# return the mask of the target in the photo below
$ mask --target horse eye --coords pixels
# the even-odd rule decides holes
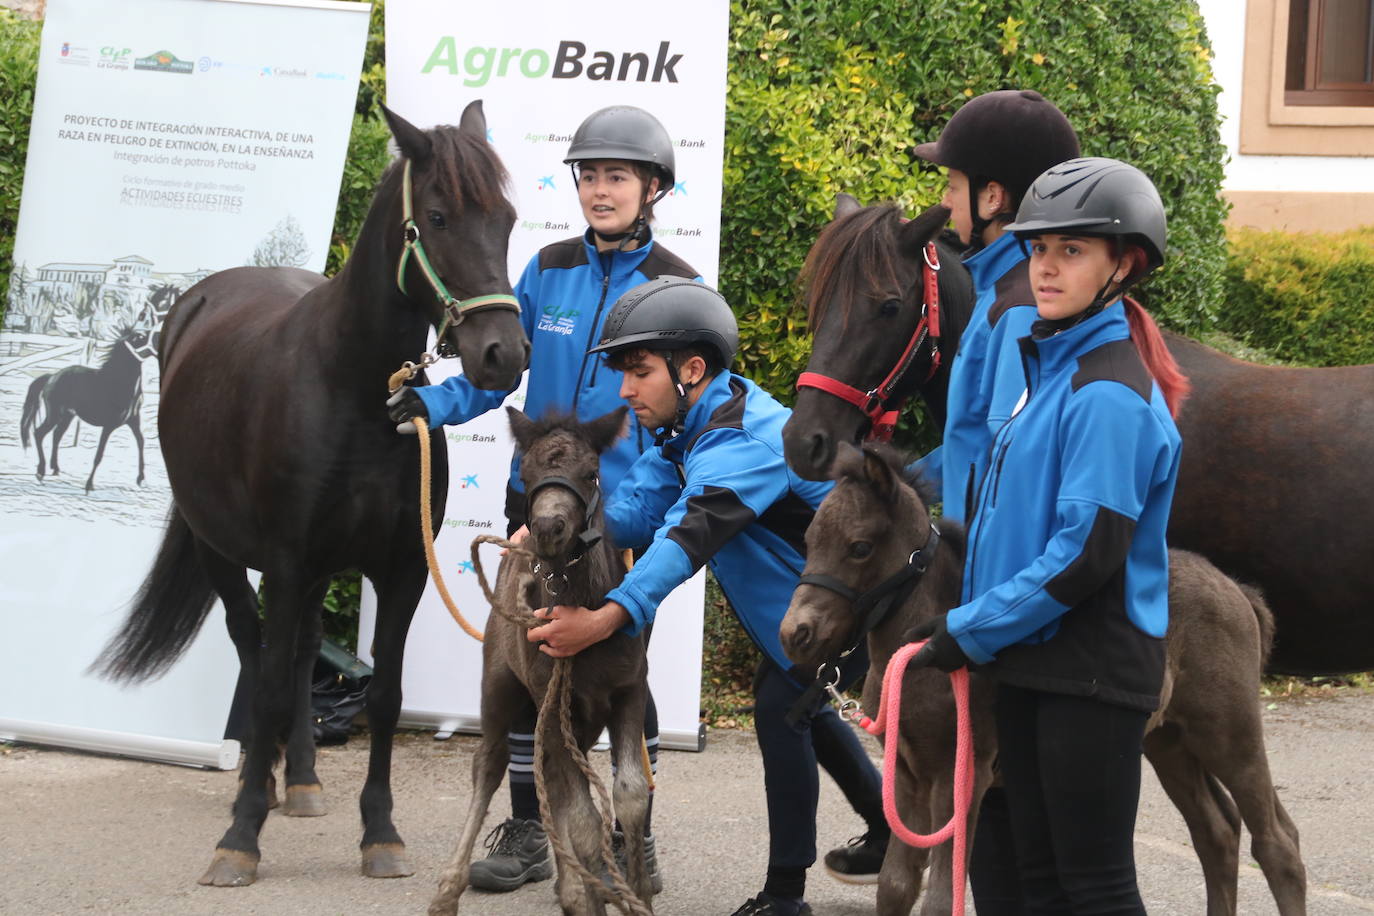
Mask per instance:
[[[446,228],[446,222],[443,214],[435,210],[431,210],[427,212],[428,221],[433,228],[438,229],[442,229]]]
[[[873,546],[870,542],[862,541],[857,541],[850,544],[850,555],[856,559],[866,559],[872,552]]]
[[[882,317],[891,317],[897,314],[900,310],[902,304],[899,299],[890,299],[882,303],[879,310]]]

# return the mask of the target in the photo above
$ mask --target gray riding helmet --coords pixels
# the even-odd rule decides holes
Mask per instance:
[[[587,352],[598,353],[637,347],[653,351],[682,349],[694,345],[704,345],[714,348],[720,356],[722,366],[728,369],[738,348],[738,326],[732,310],[722,295],[709,286],[679,277],[662,276],[633,287],[618,299],[607,318],[599,343]]]
[[[1005,228],[1021,239],[1043,234],[1077,230],[1086,235],[1128,238],[1140,244],[1147,254],[1146,274],[1164,263],[1166,246],[1166,215],[1160,195],[1149,177],[1133,166],[1111,158],[1078,158],[1049,168],[1034,181],[1023,200],[1015,221]]]
[[[664,126],[649,112],[635,106],[619,105],[604,108],[592,113],[577,128],[564,159],[565,164],[597,159],[616,159],[646,163],[660,176],[660,195],[673,190],[675,178],[675,158],[672,142]]]

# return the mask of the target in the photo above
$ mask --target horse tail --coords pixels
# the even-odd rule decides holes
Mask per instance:
[[[29,445],[31,433],[35,427],[37,414],[41,400],[41,395],[49,376],[45,374],[34,379],[28,390],[22,410],[20,426],[21,444],[26,450]]]
[[[1255,613],[1260,630],[1260,660],[1262,669],[1267,663],[1272,649],[1275,632],[1275,626],[1272,613],[1261,591],[1255,587],[1242,583],[1238,583],[1241,590],[1250,603]]]
[[[90,670],[113,681],[130,683],[152,679],[166,672],[186,650],[202,625],[217,596],[196,551],[196,538],[174,504],[169,516],[167,530],[151,570],[131,603],[129,614],[120,630],[91,665]]]

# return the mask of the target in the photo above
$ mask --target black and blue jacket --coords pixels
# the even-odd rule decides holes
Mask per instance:
[[[1024,389],[1017,339],[1028,334],[1037,314],[1028,278],[1026,254],[1014,236],[1007,232],[964,262],[974,283],[975,303],[951,366],[942,445],[917,463],[923,477],[941,487],[943,516],[962,523],[971,507],[972,493],[983,473],[993,436],[1006,420]]]
[[[582,421],[592,420],[623,405],[619,395],[621,373],[606,366],[603,360],[585,352],[599,341],[605,319],[617,299],[631,288],[663,274],[700,280],[695,270],[651,238],[635,250],[597,252],[590,229],[583,235],[547,245],[529,262],[515,287],[524,329],[531,345],[524,413],[538,419],[551,409],[574,414]],[[476,389],[462,374],[435,385],[415,388],[425,403],[431,423],[462,424],[500,405],[511,392]],[[606,492],[612,492],[628,468],[653,441],[653,433],[642,429],[631,413],[629,433],[601,456],[601,483]],[[518,451],[512,460],[511,485],[521,492]]]
[[[834,483],[806,481],[791,471],[783,457],[782,430],[791,412],[748,379],[725,371],[714,377],[687,414],[683,432],[639,457],[607,504],[606,527],[618,545],[649,548],[608,598],[624,606],[633,620],[627,629],[632,635],[654,619],[659,604],[671,591],[708,563],[752,641],[786,672],[794,666],[782,649],[778,632],[805,563],[804,535],[817,507]]]
[[[1026,399],[994,439],[990,462],[978,488],[975,513],[971,519],[961,605],[948,613],[947,627],[967,655],[1010,684],[1048,691],[1092,696],[1146,711],[1156,707],[1163,674],[1163,638],[1167,624],[1168,559],[1165,532],[1178,470],[1181,440],[1162,396],[1130,340],[1127,320],[1119,301],[1092,317],[1047,339],[1021,338]]]

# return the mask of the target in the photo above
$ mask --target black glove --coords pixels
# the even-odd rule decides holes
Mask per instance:
[[[947,632],[946,615],[942,614],[922,622],[905,633],[903,637],[904,642],[916,642],[924,639],[929,641],[911,658],[910,665],[916,667],[933,666],[944,672],[952,672],[970,664],[970,660],[954,638]]]
[[[417,429],[412,420],[418,418],[428,421],[429,417],[425,402],[412,387],[403,386],[387,399],[388,416],[397,423],[396,432],[404,434],[417,434]]]

